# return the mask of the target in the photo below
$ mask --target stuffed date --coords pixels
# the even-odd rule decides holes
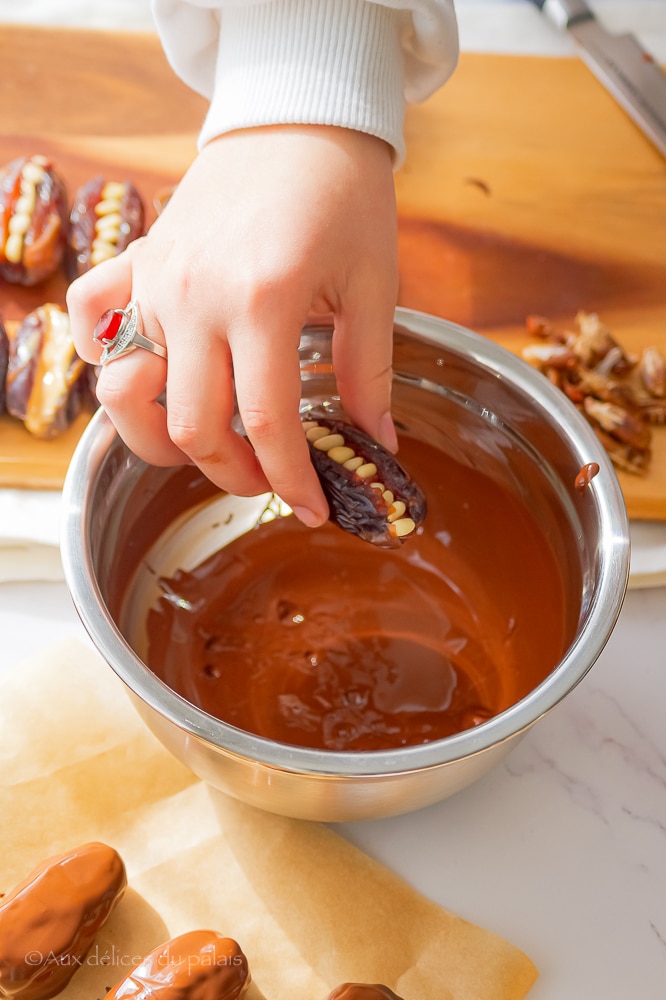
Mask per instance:
[[[55,304],[47,303],[27,315],[17,329],[10,343],[9,358],[6,380],[6,407],[11,415],[23,421],[27,430],[37,438],[50,439],[67,429],[91,396],[88,372],[89,366],[77,355],[71,334],[68,314]]]
[[[105,843],[92,842],[43,862],[0,901],[0,997],[16,1000],[47,1000],[63,990],[83,961],[94,940],[125,891],[127,880],[124,863],[118,853]]]
[[[69,220],[69,247],[67,268],[72,278],[84,273],[94,266],[121,253],[133,240],[143,235],[145,224],[145,211],[143,201],[136,187],[131,182],[110,180],[102,176],[97,176],[82,186],[75,194]]]
[[[331,521],[343,529],[379,547],[396,548],[415,532],[426,516],[427,506],[425,497],[418,485],[411,480],[394,455],[354,425],[312,412],[303,419],[303,426],[310,449],[311,459],[329,505]]]
[[[0,170],[0,275],[8,282],[30,286],[43,281],[56,271],[63,259],[67,240],[68,208],[65,184],[46,157],[39,155],[17,158]]]

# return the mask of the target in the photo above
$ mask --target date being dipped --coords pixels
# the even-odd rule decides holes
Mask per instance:
[[[377,547],[396,548],[416,532],[425,519],[427,506],[423,492],[411,479],[392,453],[354,425],[311,411],[302,420],[312,462],[329,505],[331,522]]]

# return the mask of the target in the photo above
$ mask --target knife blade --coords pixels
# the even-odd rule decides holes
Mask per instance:
[[[581,48],[581,56],[592,71],[662,154],[666,157],[666,74],[632,34],[613,34],[604,27],[584,0],[531,0],[553,24],[571,34]]]

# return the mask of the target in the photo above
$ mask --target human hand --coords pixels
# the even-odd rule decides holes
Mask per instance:
[[[323,524],[328,515],[327,504],[311,463],[299,416],[300,378],[298,351],[301,331],[310,316],[333,316],[333,365],[343,406],[366,432],[394,451],[396,442],[390,407],[393,314],[397,290],[396,212],[390,149],[380,138],[338,127],[287,125],[234,132],[212,141],[200,152],[150,231],[119,256],[99,264],[70,285],[67,302],[76,349],[85,360],[97,364],[101,350],[91,337],[97,319],[106,309],[123,307],[132,299],[139,303],[145,335],[168,348],[168,361],[138,349],[102,367],[98,382],[98,397],[123,440],[142,459],[158,466],[194,462],[208,478],[230,493],[248,496],[273,489],[307,525]],[[248,440],[231,429],[235,401]],[[166,386],[167,409],[156,401]]]

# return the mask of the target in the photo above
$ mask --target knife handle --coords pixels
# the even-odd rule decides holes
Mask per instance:
[[[594,14],[584,0],[531,0],[544,14],[548,19],[561,29],[569,28],[574,24],[594,18]]]

